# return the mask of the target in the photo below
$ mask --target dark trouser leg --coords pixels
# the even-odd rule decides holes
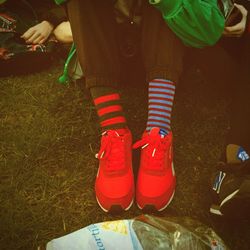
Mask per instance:
[[[226,139],[226,144],[235,144],[240,145],[246,148],[250,148],[250,77],[248,72],[247,74],[247,66],[249,69],[249,65],[246,64],[246,59],[240,57],[239,53],[243,52],[243,48],[241,42],[239,45],[236,40],[229,44],[226,40],[226,44],[219,45],[209,48],[188,51],[189,57],[194,59],[198,64],[205,76],[211,80],[211,84],[221,82],[225,88],[225,92],[229,94],[231,99],[230,108],[230,129]],[[250,50],[246,46],[245,49]]]
[[[228,134],[227,139],[228,143],[232,143],[237,144],[242,146],[250,152],[250,75],[249,71],[250,67],[250,35],[247,35],[242,41],[236,48],[236,53],[241,53],[239,60],[238,66],[234,71],[237,79],[235,80],[234,85],[232,96],[231,109],[230,124],[231,128]]]
[[[172,108],[174,103],[175,87],[176,82],[177,82],[182,71],[182,62],[184,50],[184,47],[181,42],[167,26],[167,25],[163,20],[161,13],[152,6],[147,3],[145,3],[143,7],[142,39],[142,52],[146,74],[146,79],[149,84],[148,103],[149,103],[148,110],[148,115],[146,131],[150,131],[152,128],[157,127],[160,129],[160,133],[164,135],[168,134],[171,130],[171,118]]]
[[[112,1],[86,0],[70,0],[67,6],[68,13],[71,24],[74,39],[77,49],[78,57],[86,79],[86,84],[89,89],[98,114],[102,131],[126,127],[126,120],[124,116],[119,95],[117,92],[116,85],[118,84],[120,72],[120,64],[118,56],[118,47],[116,37],[116,26]]]
[[[146,2],[143,7],[142,37],[142,53],[145,67],[146,71],[146,78],[148,82],[156,78],[167,79],[172,81],[177,82],[182,71],[182,62],[184,51],[184,47],[182,43],[168,27],[164,21],[160,12],[148,3]]]
[[[243,147],[245,147],[250,153],[250,71],[249,73],[250,65],[250,33],[244,37],[244,44],[239,48],[243,50],[241,61],[242,77],[242,86],[238,86],[238,98],[236,97],[235,105],[233,113],[236,118],[233,120],[232,118],[232,132],[231,130],[232,135],[237,135],[238,127],[240,131],[239,134],[239,139]]]
[[[114,86],[118,83],[120,71],[120,65],[118,55],[118,47],[115,33],[115,21],[112,2],[107,0],[103,1],[95,0],[70,0],[67,6],[68,14],[72,29],[74,42],[75,42],[80,63],[85,75],[86,80],[86,84],[88,88],[95,86]]]

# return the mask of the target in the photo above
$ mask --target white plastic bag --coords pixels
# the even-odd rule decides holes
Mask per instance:
[[[228,250],[226,246],[216,233],[212,229],[207,227],[200,223],[188,218],[164,218],[145,215],[129,220],[121,220],[104,222],[91,225],[63,237],[50,241],[47,245],[46,250],[128,250],[151,250],[156,249],[173,250],[205,250],[209,249],[214,250]]]

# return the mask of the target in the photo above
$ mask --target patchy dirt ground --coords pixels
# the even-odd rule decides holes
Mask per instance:
[[[75,84],[64,86],[57,83],[57,79],[61,71],[61,66],[56,66],[44,72],[25,76],[0,78],[0,154],[1,166],[0,205],[0,249],[36,249],[50,240],[86,226],[93,223],[120,218],[131,218],[141,213],[135,205],[129,211],[120,215],[105,215],[97,205],[95,200],[93,186],[98,163],[94,156],[98,150],[100,138],[97,123],[97,118],[93,107],[81,85]],[[223,139],[228,125],[226,109],[228,101],[211,89],[201,80],[189,75],[178,91],[174,110],[173,127],[175,138],[175,164],[178,181],[175,197],[169,208],[164,211],[160,216],[188,216],[198,220],[210,226],[221,236],[231,249],[250,249],[250,231],[249,222],[243,221],[217,220],[208,213],[211,200],[210,193],[211,176],[223,145]],[[144,84],[135,84],[136,79],[133,84],[123,85],[121,89],[124,100],[124,108],[127,112],[128,121],[134,136],[134,140],[138,139],[143,131],[146,119],[147,90]],[[135,173],[138,165],[138,151],[135,155]]]

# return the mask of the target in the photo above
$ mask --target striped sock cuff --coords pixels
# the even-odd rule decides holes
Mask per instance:
[[[149,106],[147,125],[146,131],[150,130],[154,127],[159,127],[163,133],[167,133],[171,131],[171,115],[173,104],[175,92],[175,86],[173,82],[169,80],[159,79],[155,79],[149,83],[149,87],[148,102]]]
[[[117,93],[113,93],[101,96],[100,96],[96,98],[93,100],[97,110],[97,113],[99,117],[100,121],[100,125],[103,131],[111,129],[123,128],[127,128],[126,121],[126,120],[124,116],[122,106],[121,107],[120,95]]]
[[[94,99],[94,104],[96,105],[109,102],[109,101],[120,100],[120,97],[118,93],[114,93],[112,94],[101,96],[100,96]]]

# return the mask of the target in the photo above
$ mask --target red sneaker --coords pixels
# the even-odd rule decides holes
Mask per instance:
[[[132,139],[131,132],[127,129],[120,129],[118,130],[111,130],[107,131],[102,134],[101,147],[99,152],[96,157],[100,160],[99,163],[99,167],[96,179],[95,186],[96,198],[98,203],[104,212],[108,212],[113,207],[120,207],[124,210],[128,210],[131,206],[133,202],[134,194],[134,180],[132,166],[132,156],[131,158],[132,150]]]
[[[133,148],[141,147],[141,159],[137,182],[136,194],[137,204],[140,209],[142,209],[146,206],[150,207],[154,207],[156,210],[161,211],[167,207],[170,203],[174,195],[176,180],[173,162],[172,132],[163,137],[159,134],[160,128],[153,128],[149,133],[145,132],[144,133],[141,140],[134,144]]]

